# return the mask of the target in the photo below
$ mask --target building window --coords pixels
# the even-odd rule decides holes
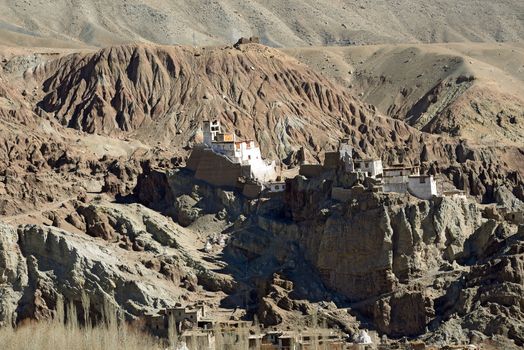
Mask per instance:
[[[425,183],[426,182],[424,177],[421,177],[420,179],[420,183]]]

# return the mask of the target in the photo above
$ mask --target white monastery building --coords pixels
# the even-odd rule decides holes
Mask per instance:
[[[355,159],[354,162],[354,168],[356,171],[366,173],[368,177],[374,178],[383,173],[383,168],[381,159]]]
[[[408,177],[408,191],[413,195],[421,199],[425,199],[426,200],[430,199],[438,194],[436,181],[432,175],[412,175]]]
[[[360,172],[364,173],[369,177],[382,180],[382,188],[383,192],[408,193],[421,199],[430,199],[434,196],[438,195],[436,181],[432,175],[421,175],[419,166],[411,166],[395,165],[390,167],[384,168],[380,159],[352,159],[352,149],[347,139],[342,139],[339,145],[339,156],[343,163],[347,172]]]
[[[204,121],[203,128],[203,133],[204,145],[209,148],[215,153],[220,154],[228,158],[233,163],[250,166],[250,177],[255,180],[261,183],[266,183],[274,181],[277,177],[277,170],[275,162],[268,163],[262,158],[260,149],[256,144],[254,140],[239,141],[234,133],[222,133],[221,128],[220,121]]]

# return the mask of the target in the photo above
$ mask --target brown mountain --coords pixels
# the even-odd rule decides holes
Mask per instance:
[[[380,115],[374,108],[359,101],[346,89],[279,51],[261,45],[249,44],[239,48],[225,47],[199,49],[176,47],[134,45],[113,47],[94,52],[79,52],[66,55],[38,56],[34,64],[22,72],[10,72],[8,91],[16,91],[20,86],[33,87],[32,93],[18,93],[15,101],[7,93],[5,99],[15,103],[18,99],[23,107],[5,115],[28,115],[39,124],[43,118],[66,127],[57,130],[77,129],[92,134],[137,141],[150,146],[163,148],[179,155],[187,154],[187,150],[199,137],[201,121],[217,117],[231,130],[235,130],[240,137],[256,139],[261,145],[266,157],[278,158],[291,165],[299,148],[304,146],[308,160],[320,160],[324,151],[333,149],[342,136],[349,136],[358,153],[370,156],[379,156],[387,163],[405,162],[421,163],[432,172],[445,174],[452,183],[485,201],[493,201],[499,189],[506,188],[522,199],[522,174],[523,154],[518,147],[506,145],[477,145],[455,138],[424,133],[402,121]]]

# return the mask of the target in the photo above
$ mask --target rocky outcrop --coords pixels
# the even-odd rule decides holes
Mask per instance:
[[[520,255],[521,236],[513,234],[515,226],[482,218],[482,209],[470,199],[435,198],[430,201],[415,200],[407,196],[378,194],[366,189],[355,191],[347,203],[331,201],[329,187],[340,183],[340,177],[324,174],[328,178],[308,180],[298,177],[288,182],[283,206],[261,205],[232,242],[230,248],[245,252],[253,265],[261,264],[270,255],[278,261],[273,267],[274,271],[287,271],[287,277],[295,283],[303,279],[304,275],[289,272],[288,267],[299,261],[306,261],[326,287],[323,298],[329,295],[341,305],[349,303],[352,310],[371,322],[378,331],[394,337],[407,336],[422,336],[430,330],[434,331],[445,328],[454,312],[462,314],[458,327],[460,331],[441,333],[446,342],[464,340],[463,335],[473,331],[488,335],[504,334],[520,344],[522,340],[518,333],[522,324],[522,299],[519,294],[522,275],[518,258],[501,253],[501,249],[511,242],[511,250]],[[267,316],[270,322],[287,309],[290,304],[284,296],[266,291],[261,296],[261,316]],[[310,300],[314,298],[312,282],[304,293]],[[300,291],[295,285],[292,295],[296,298]],[[470,317],[475,304],[481,307]],[[508,318],[499,318],[499,311]],[[271,295],[275,303],[267,302]]]
[[[53,227],[33,225],[23,225],[16,227],[0,224],[0,319],[1,324],[19,322],[27,318],[42,319],[54,317],[58,302],[72,303],[78,306],[80,317],[84,317],[81,310],[87,295],[90,305],[90,317],[95,321],[100,319],[108,305],[112,305],[131,320],[191,298],[193,293],[201,293],[202,289],[212,291],[233,291],[234,284],[229,277],[212,271],[197,260],[196,256],[178,243],[181,228],[173,223],[166,223],[163,216],[138,205],[122,205],[99,202],[92,202],[88,205],[78,207],[76,215],[86,222],[87,234],[72,233]]]
[[[189,226],[200,217],[210,213],[234,221],[238,219],[239,215],[248,213],[250,209],[250,203],[234,191],[215,187],[193,178],[193,172],[180,168],[169,171],[147,169],[139,178],[134,194],[140,202],[145,205],[172,217],[176,222],[185,227]]]
[[[16,313],[17,303],[21,298],[28,283],[28,274],[26,261],[18,245],[18,236],[15,228],[0,223],[0,326],[12,325],[16,320]]]
[[[102,315],[103,305],[107,303],[117,305],[131,318],[157,306],[174,304],[176,295],[163,286],[154,283],[155,278],[142,265],[128,261],[121,256],[114,254],[103,245],[89,239],[56,229],[28,225],[18,229],[20,251],[28,259],[28,284],[23,297],[17,303],[18,320],[30,317],[44,317],[55,310],[57,299],[61,297],[70,302],[81,303],[82,294],[87,292],[93,312]],[[132,276],[145,276],[139,280]]]
[[[505,226],[498,226],[492,222],[487,222],[477,233],[468,240],[468,246],[476,248],[472,255],[478,259],[469,261],[471,268],[461,275],[460,279],[455,280],[447,291],[436,303],[436,311],[440,318],[446,321],[436,330],[436,336],[440,334],[441,329],[446,329],[448,323],[457,322],[464,328],[470,331],[476,331],[488,336],[499,335],[508,337],[520,346],[524,345],[523,329],[524,319],[523,307],[524,303],[523,293],[524,267],[522,262],[524,258],[524,226],[520,226],[517,233],[512,232],[512,228]],[[486,238],[489,231],[494,232],[487,241]]]

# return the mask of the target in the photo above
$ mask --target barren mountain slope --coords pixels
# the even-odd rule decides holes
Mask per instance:
[[[475,200],[511,206],[524,198],[524,152],[520,142],[492,144],[424,132],[401,120],[385,116],[357,98],[357,92],[331,80],[276,49],[250,44],[239,47],[196,48],[143,45],[118,46],[96,51],[74,52],[17,50],[0,54],[0,222],[0,250],[0,275],[6,277],[0,287],[0,323],[29,318],[43,319],[51,317],[60,298],[82,304],[83,290],[90,294],[93,317],[97,319],[108,302],[123,311],[129,321],[170,306],[204,300],[218,319],[235,319],[256,314],[265,325],[300,327],[315,316],[353,336],[361,326],[394,337],[418,337],[440,345],[501,337],[515,348],[524,344],[522,300],[524,230],[504,220],[495,206],[479,205]],[[194,179],[193,172],[179,168],[192,145],[200,140],[200,121],[216,117],[243,138],[256,138],[267,157],[282,159],[290,166],[297,165],[299,147],[303,146],[309,160],[319,160],[346,135],[360,156],[380,156],[386,164],[397,162],[420,163],[423,169],[473,196],[469,198],[434,198],[426,202],[404,195],[375,193],[363,175],[330,170],[318,178],[295,177],[286,183],[286,192],[268,198],[250,200],[227,188],[218,188]],[[342,204],[331,197],[333,187],[349,189],[353,200]]]
[[[524,5],[519,0],[490,1],[486,0],[464,1],[441,0],[391,1],[293,0],[289,1],[231,0],[209,1],[179,0],[175,1],[159,0],[104,1],[96,0],[23,1],[8,0],[0,3],[0,42],[13,45],[74,47],[83,44],[99,46],[137,41],[146,41],[164,44],[208,45],[229,42],[241,36],[259,35],[265,43],[276,46],[331,45],[353,43],[442,42],[465,41],[521,41],[524,37]]]
[[[433,133],[445,133],[466,138],[481,144],[501,143],[519,145],[524,145],[524,50],[521,44],[469,44],[387,45],[319,49],[315,48],[291,49],[284,50],[323,74],[337,80],[365,101],[376,106],[380,112],[405,121],[416,128]]]
[[[483,201],[493,201],[501,189],[506,188],[519,198],[524,198],[522,177],[523,153],[519,146],[471,144],[454,138],[423,133],[401,121],[377,114],[373,108],[360,102],[347,90],[279,51],[251,43],[238,49],[227,47],[208,49],[136,45],[112,47],[100,51],[46,56],[42,55],[16,56],[6,59],[2,66],[6,83],[4,100],[24,107],[18,109],[0,108],[7,136],[3,148],[3,165],[8,169],[18,162],[23,169],[31,164],[40,170],[42,157],[45,165],[89,177],[89,172],[97,175],[102,184],[116,193],[125,194],[140,168],[139,161],[152,157],[158,161],[178,163],[177,156],[184,156],[194,143],[199,141],[201,120],[219,117],[229,130],[234,130],[243,138],[254,138],[259,142],[266,157],[282,160],[284,165],[296,165],[298,150],[303,146],[308,160],[321,160],[325,151],[333,149],[341,137],[349,136],[351,142],[362,156],[380,156],[386,164],[401,162],[420,163],[434,173],[442,172],[450,181]],[[76,140],[70,128],[111,137],[104,142],[129,150],[135,149],[129,144],[133,139],[160,150],[140,153],[125,150],[117,154],[128,156],[128,163],[121,163],[111,172],[125,184],[121,186],[105,174],[119,155],[98,160],[104,165],[100,166],[80,154],[84,145],[97,145],[92,136],[84,135]],[[41,128],[49,134],[58,133],[51,140],[63,140],[57,147],[38,146],[38,152],[27,153],[26,148],[32,146],[28,136],[36,133],[42,137]],[[13,136],[8,123],[14,123],[23,142]],[[13,62],[27,62],[18,70],[9,70]],[[96,149],[87,148],[88,152],[96,159]],[[14,194],[22,193],[14,186],[10,191]],[[24,134],[24,127],[31,131]]]
[[[240,137],[255,138],[263,145],[267,155],[285,157],[303,145],[317,157],[320,150],[337,142],[337,134],[329,134],[327,130],[343,129],[342,122],[349,123],[351,118],[365,118],[374,114],[368,106],[362,104],[326,79],[320,76],[306,66],[279,52],[260,45],[248,45],[239,50],[231,48],[193,49],[182,47],[137,46],[133,45],[108,48],[94,53],[69,55],[37,66],[25,73],[26,81],[43,82],[43,88],[37,99],[39,108],[66,126],[89,132],[110,135],[127,135],[149,143],[181,148],[198,139],[202,121],[211,118],[221,118],[228,129],[236,128]]]

